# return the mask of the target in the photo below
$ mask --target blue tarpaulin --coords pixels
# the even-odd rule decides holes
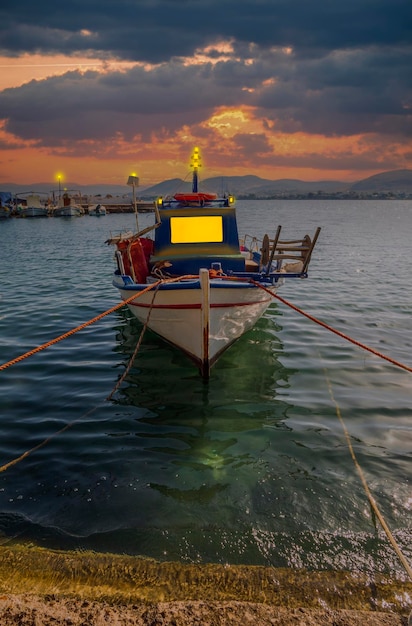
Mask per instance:
[[[0,198],[1,204],[5,204],[10,202],[12,199],[12,194],[9,192],[1,192],[0,190]]]

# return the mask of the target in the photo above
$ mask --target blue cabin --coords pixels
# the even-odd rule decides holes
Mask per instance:
[[[245,271],[245,260],[240,251],[235,208],[227,198],[211,202],[205,202],[203,206],[193,204],[188,206],[174,200],[167,202],[158,201],[161,222],[156,229],[155,238],[154,253],[150,258],[151,266],[165,262],[171,263],[167,270],[171,275],[198,274],[201,268],[211,269],[213,263],[220,263],[224,273]]]

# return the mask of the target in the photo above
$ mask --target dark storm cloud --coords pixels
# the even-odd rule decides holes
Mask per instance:
[[[255,107],[258,116],[285,132],[299,131],[329,135],[348,135],[369,132],[410,136],[412,132],[412,87],[409,78],[412,65],[412,51],[395,50],[387,53],[373,49],[366,50],[337,52],[320,59],[297,60],[293,55],[278,52],[257,54],[253,63],[232,60],[188,66],[176,60],[147,70],[139,67],[127,71],[102,74],[95,72],[69,72],[65,75],[28,83],[18,88],[4,90],[0,97],[0,117],[6,120],[6,130],[23,139],[37,139],[45,145],[57,145],[69,137],[72,141],[84,139],[106,139],[119,134],[128,139],[138,134],[148,140],[152,132],[160,132],[164,126],[171,135],[184,124],[198,124],[209,117],[217,107],[246,105]]]
[[[72,72],[42,81],[32,81],[18,88],[4,90],[0,97],[0,118],[7,119],[5,128],[9,132],[26,140],[37,139],[45,145],[57,144],[68,138],[72,140],[89,139],[106,139],[120,133],[128,139],[139,133],[148,139],[151,133],[162,129],[166,123],[170,133],[184,124],[195,124],[206,118],[216,106],[238,104],[240,97],[244,101],[249,100],[240,87],[228,89],[226,83],[218,80],[212,67],[196,66],[185,66],[180,63],[173,63],[166,66],[159,66],[150,71],[136,68],[125,73],[117,72],[105,75],[94,72],[83,74]]]
[[[310,3],[305,0],[98,0],[73,0],[63,3],[22,1],[3,3],[0,12],[0,47],[8,57],[28,52],[56,53],[157,63],[151,67],[139,67],[123,72],[73,72],[0,92],[0,118],[5,120],[5,129],[20,139],[38,141],[40,145],[57,146],[84,140],[107,140],[117,137],[129,139],[138,135],[148,141],[153,133],[170,137],[185,125],[197,125],[197,133],[205,132],[199,125],[220,107],[251,106],[268,131],[303,132],[333,136],[372,133],[391,135],[405,142],[412,134],[412,2],[408,0],[316,0]],[[218,48],[209,52],[211,61],[187,66],[180,57],[190,58],[198,48],[215,45],[222,40],[230,41],[232,47],[219,62]],[[259,135],[254,137],[238,136],[239,147],[249,141],[251,152],[265,154],[268,139]]]
[[[53,54],[61,51],[66,54],[91,51],[97,55],[154,62],[166,61],[175,55],[184,56],[192,54],[196,49],[219,39],[233,39],[240,42],[252,42],[264,47],[292,45],[298,55],[318,55],[320,50],[406,43],[412,41],[412,3],[408,0],[315,0],[193,0],[112,0],[108,1],[86,0],[68,0],[63,3],[47,0],[34,3],[30,0],[3,3],[0,12],[0,50],[15,54],[39,52]],[[81,33],[86,30],[91,32],[90,37]]]
[[[265,135],[259,134],[242,134],[240,133],[235,136],[234,141],[235,145],[241,150],[243,154],[249,154],[251,153],[257,156],[262,156],[262,157],[270,155],[272,158],[272,148],[269,143]]]
[[[412,73],[412,48],[406,49],[385,50],[373,48],[365,50],[337,51],[322,59],[292,60],[283,66],[277,66],[276,82],[262,92],[256,103],[265,111],[267,116],[278,121],[278,128],[288,132],[302,131],[330,135],[345,135],[369,132],[412,135]]]

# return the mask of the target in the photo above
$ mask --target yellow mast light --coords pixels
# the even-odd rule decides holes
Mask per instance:
[[[191,157],[191,164],[190,162],[191,167],[195,170],[199,169],[202,165],[201,162],[201,158],[200,151],[198,147],[195,147],[193,153]]]
[[[60,173],[57,173],[55,177],[58,182],[58,184],[59,200],[61,197],[61,184],[64,178],[63,174],[59,172]]]

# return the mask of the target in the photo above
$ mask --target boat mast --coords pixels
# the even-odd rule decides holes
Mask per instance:
[[[192,193],[198,193],[198,170],[201,166],[201,158],[199,148],[195,147],[193,153],[191,157],[191,167],[193,168],[192,189]]]

